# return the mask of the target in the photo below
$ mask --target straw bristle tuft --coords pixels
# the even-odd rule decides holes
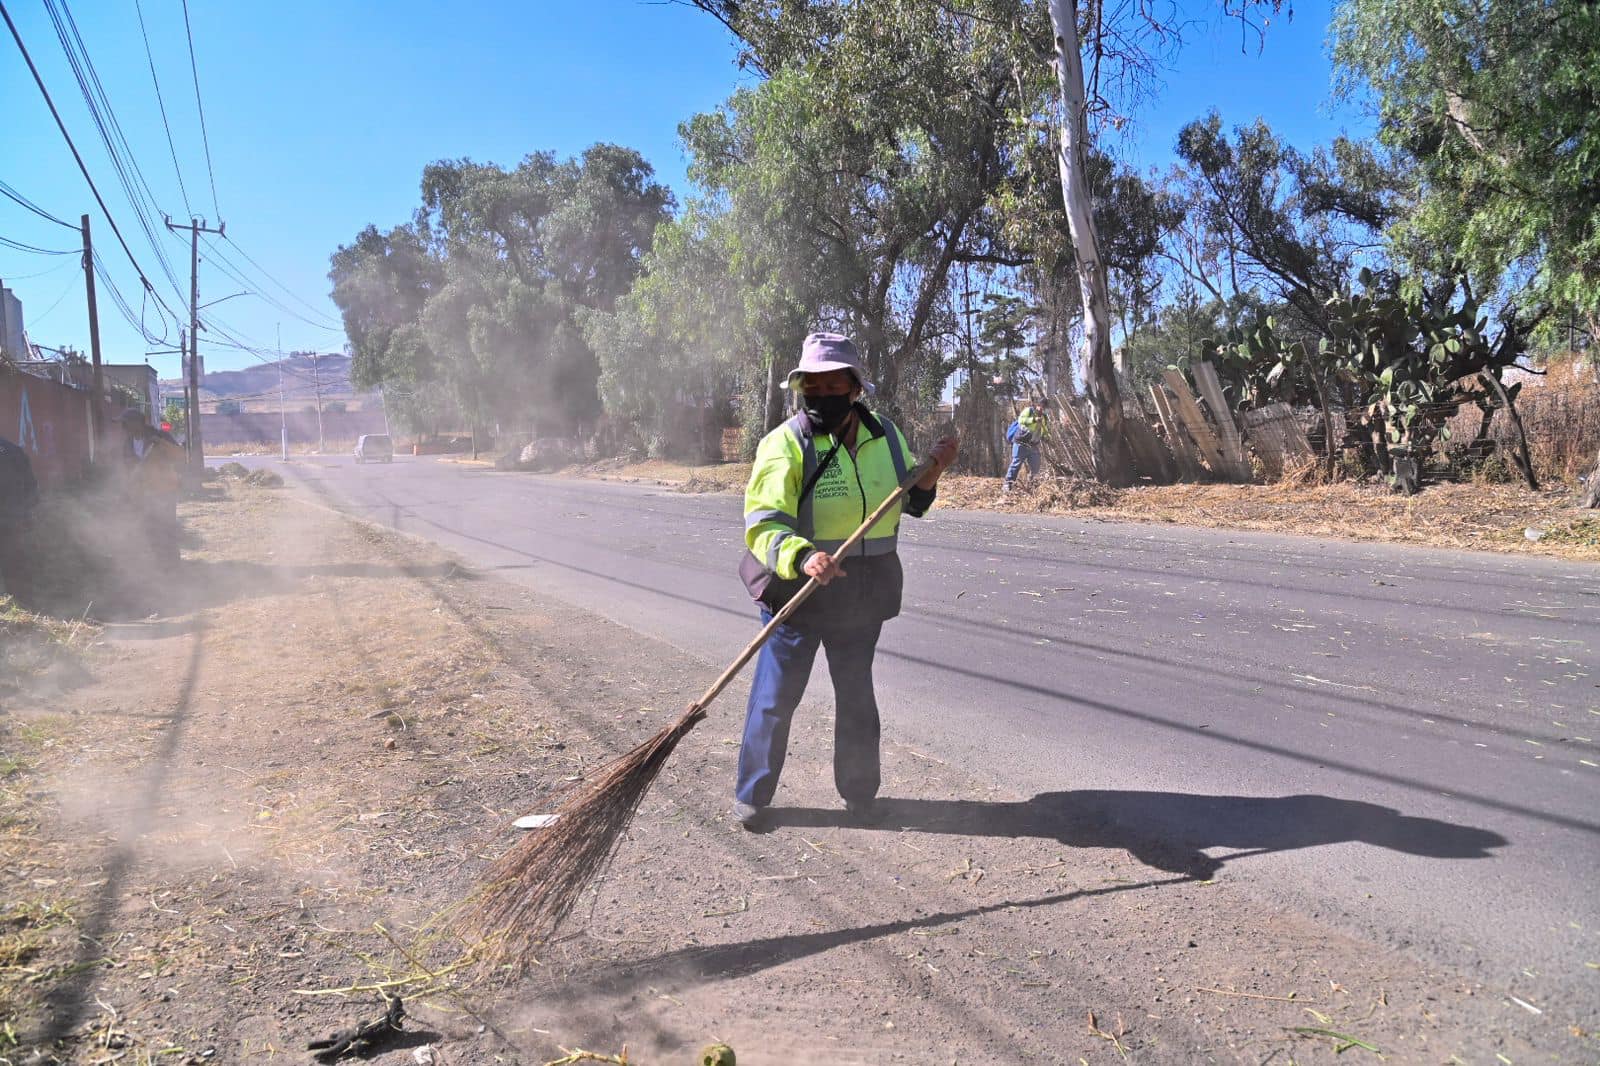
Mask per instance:
[[[555,823],[524,838],[490,868],[472,920],[484,937],[498,942],[497,960],[521,968],[533,961],[535,948],[555,930],[615,851],[646,792],[683,736],[706,715],[698,705],[690,707],[677,721],[579,783],[558,807]]]

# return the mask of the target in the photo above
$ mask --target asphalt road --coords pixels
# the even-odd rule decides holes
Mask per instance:
[[[1067,792],[1114,823],[1138,827],[1169,848],[1221,862],[1219,876],[1247,878],[1264,905],[1287,907],[1506,989],[1532,1004],[1591,1017],[1600,993],[1600,744],[1600,566],[1305,538],[939,509],[902,527],[907,580],[904,615],[886,628],[876,671],[887,737],[961,766],[1016,798]],[[741,501],[734,495],[684,495],[659,487],[538,477],[408,456],[378,467],[343,459],[249,460],[306,481],[353,513],[438,542],[480,567],[668,642],[706,663],[708,683],[756,631],[756,618],[734,574],[741,543]],[[722,728],[737,733],[744,686],[734,684],[720,706]],[[810,698],[827,697],[820,670]]]

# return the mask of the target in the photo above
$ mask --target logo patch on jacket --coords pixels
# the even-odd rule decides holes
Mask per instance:
[[[818,500],[843,498],[855,494],[854,486],[847,481],[844,470],[840,464],[836,462],[831,464],[818,481],[813,491],[813,498]]]

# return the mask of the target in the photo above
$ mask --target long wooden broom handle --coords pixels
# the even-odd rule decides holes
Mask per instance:
[[[787,621],[822,583],[813,576],[774,616],[771,620],[692,706],[690,710],[703,711],[768,640],[777,627]],[[863,539],[871,528],[924,476],[935,467],[932,458],[925,460],[912,470],[893,492],[875,509],[832,555],[837,559],[844,556]]]

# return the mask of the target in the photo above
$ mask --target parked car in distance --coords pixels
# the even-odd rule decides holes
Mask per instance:
[[[392,462],[394,457],[393,441],[388,434],[367,434],[359,437],[355,446],[354,454],[357,464],[371,461]]]

